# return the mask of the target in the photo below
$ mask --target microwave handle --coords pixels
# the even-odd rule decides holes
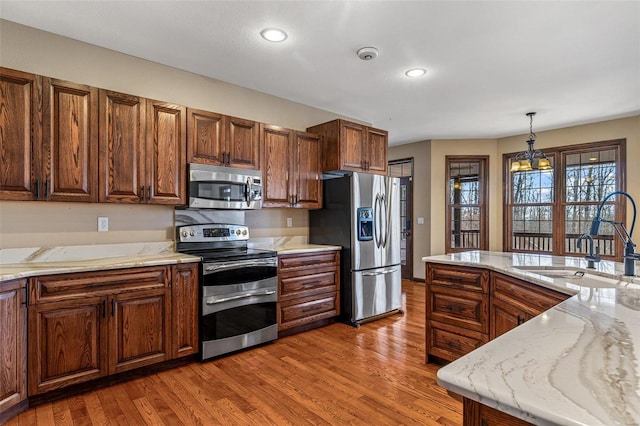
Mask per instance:
[[[248,177],[245,186],[245,201],[248,208],[250,205],[250,197],[251,185],[251,181]]]

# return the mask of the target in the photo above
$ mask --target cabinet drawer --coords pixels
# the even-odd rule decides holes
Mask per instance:
[[[464,268],[445,265],[427,263],[426,268],[426,280],[427,284],[446,286],[463,290],[487,293],[489,289],[489,271],[466,267]]]
[[[280,282],[278,300],[282,301],[294,298],[335,291],[338,280],[337,275],[339,272],[334,266],[327,268],[319,268],[312,271],[306,271],[302,270],[294,272],[282,273],[279,279]]]
[[[288,269],[305,268],[309,267],[334,266],[338,264],[339,258],[339,251],[328,251],[330,252],[309,253],[294,255],[284,255],[278,256],[279,266],[278,264],[279,272],[283,272]]]
[[[441,358],[445,360],[452,361],[466,354],[479,347],[488,341],[488,335],[485,333],[481,333],[449,325],[435,321],[429,321],[428,325],[427,342],[427,354]]]
[[[149,290],[168,287],[169,278],[168,267],[152,267],[67,274],[52,275],[32,278],[30,286],[30,304],[35,304],[53,302],[64,300],[83,298],[89,295],[102,295],[123,293],[131,291],[144,290]]]
[[[279,316],[279,329],[282,330],[327,318],[332,318],[338,314],[337,305],[337,294],[334,292],[318,296],[296,299],[293,301],[280,303]]]
[[[570,297],[570,296],[562,293],[519,280],[511,277],[496,273],[491,273],[491,294],[494,298],[508,303],[534,316],[539,314],[547,310]]]
[[[477,331],[485,333],[489,331],[488,327],[489,307],[489,297],[480,293],[474,292],[470,292],[438,286],[429,286],[427,293],[427,315],[429,319],[435,320]]]

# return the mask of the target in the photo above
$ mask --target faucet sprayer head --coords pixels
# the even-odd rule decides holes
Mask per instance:
[[[597,236],[599,233],[601,222],[601,218],[597,215],[593,220],[590,228],[589,235],[593,236]]]

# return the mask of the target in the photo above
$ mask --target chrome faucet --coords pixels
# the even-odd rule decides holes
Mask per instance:
[[[640,254],[635,253],[636,246],[631,237],[635,226],[637,211],[635,200],[627,193],[623,191],[616,191],[605,196],[598,208],[596,216],[593,220],[589,232],[589,236],[596,236],[599,234],[600,224],[603,222],[612,224],[614,229],[619,237],[625,245],[624,255],[622,257],[624,261],[624,276],[635,276],[635,262],[640,259]],[[631,202],[633,209],[633,217],[630,232],[626,229],[623,222],[617,222],[601,218],[602,209],[608,199],[615,195],[622,195],[628,198]]]
[[[601,259],[599,255],[599,247],[595,247],[595,255],[594,252],[594,241],[592,236],[588,233],[584,233],[578,238],[576,246],[579,250],[581,248],[581,244],[583,239],[589,240],[589,253],[584,257],[588,262],[587,268],[595,269],[595,262],[600,262]]]

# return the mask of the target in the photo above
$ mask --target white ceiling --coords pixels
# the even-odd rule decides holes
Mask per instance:
[[[528,133],[527,111],[537,111],[533,131],[550,129],[640,114],[640,1],[185,1],[0,1],[1,18],[189,71],[362,120],[389,131],[391,145],[436,138],[493,138]],[[289,38],[281,44],[266,43],[258,34],[264,27],[279,27],[288,32]],[[376,60],[365,62],[356,57],[356,51],[363,46],[376,46],[380,53]],[[403,75],[411,67],[425,67],[427,76],[411,80]]]

